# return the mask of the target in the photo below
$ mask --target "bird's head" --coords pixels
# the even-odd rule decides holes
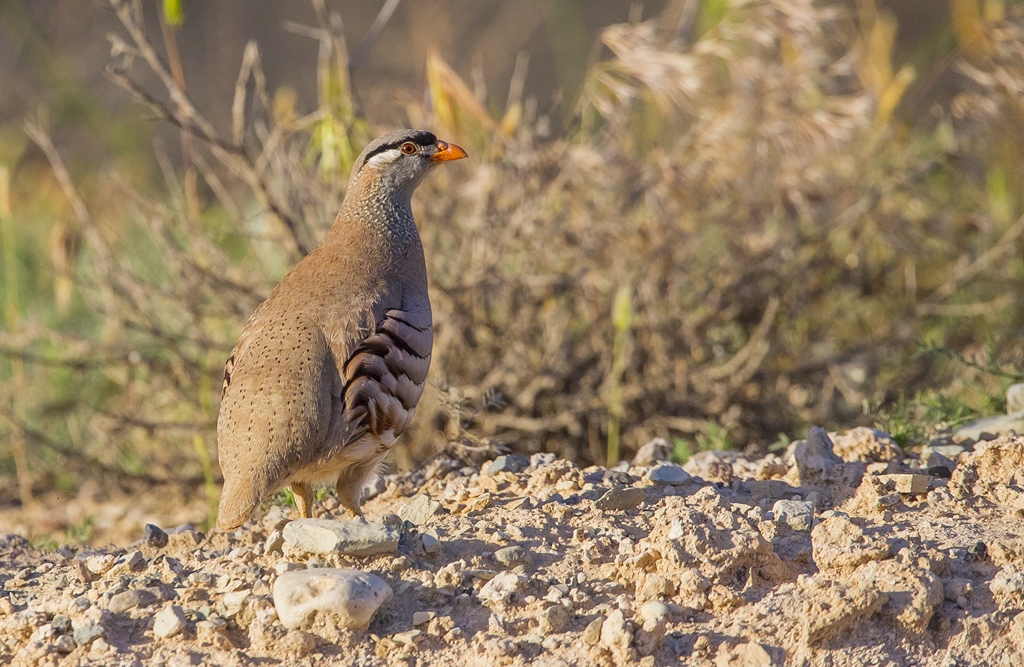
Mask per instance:
[[[372,141],[362,152],[353,165],[349,186],[350,191],[361,182],[376,185],[390,193],[410,196],[425,174],[441,162],[465,158],[468,154],[460,147],[437,139],[433,133],[422,130],[403,129],[394,131]]]

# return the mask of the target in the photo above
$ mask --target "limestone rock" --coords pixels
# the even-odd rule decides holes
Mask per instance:
[[[902,494],[915,495],[927,493],[929,482],[929,476],[916,473],[896,473],[892,474],[878,475],[878,481],[885,485],[887,489],[892,489],[892,491]]]
[[[1013,434],[1024,435],[1024,410],[1012,413],[985,418],[966,425],[953,432],[955,437],[981,440],[984,434],[992,434],[998,436],[1003,436]]]
[[[646,493],[643,489],[631,487],[629,488],[611,489],[595,502],[595,508],[605,511],[619,511],[631,509],[642,503],[646,498]]]
[[[617,664],[628,664],[636,660],[636,650],[631,647],[633,637],[632,630],[632,624],[627,622],[621,609],[616,609],[610,613],[601,626],[600,642],[603,647],[610,651]]]
[[[425,524],[437,511],[442,505],[438,502],[433,500],[425,494],[420,493],[415,496],[398,510],[398,514],[401,519],[409,522],[417,526]]]
[[[340,521],[321,519],[299,519],[292,521],[285,526],[283,533],[284,542],[296,548],[311,553],[338,553],[355,556],[367,556],[396,550],[401,535],[399,527],[368,521],[361,517],[352,520]]]
[[[108,610],[113,613],[121,613],[137,607],[143,607],[155,602],[157,598],[153,592],[146,590],[131,589],[116,594],[112,596],[108,604]]]
[[[183,608],[177,605],[168,605],[154,616],[153,632],[156,637],[161,638],[170,638],[180,633],[186,627],[186,618]]]
[[[684,483],[691,480],[691,476],[681,466],[670,463],[663,463],[656,466],[649,471],[646,478],[655,484],[662,485],[675,485]]]
[[[524,588],[527,582],[526,578],[510,572],[503,572],[496,575],[482,587],[478,594],[481,601],[493,605],[499,605],[510,601],[513,596]]]
[[[998,602],[1015,606],[1024,606],[1024,574],[1011,564],[1006,564],[994,575],[989,585],[989,589]]]
[[[104,629],[97,621],[89,620],[80,624],[76,622],[73,634],[73,639],[78,646],[85,646],[104,635]]]
[[[977,444],[973,452],[960,458],[957,468],[953,471],[948,487],[953,497],[964,498],[975,496],[984,496],[999,501],[998,495],[1001,489],[1024,480],[1024,437],[1011,436]]]
[[[436,612],[432,611],[417,611],[413,613],[412,623],[415,627],[429,623],[436,616]]]
[[[561,604],[556,604],[547,608],[540,614],[539,625],[539,631],[544,635],[561,633],[566,630],[573,618],[574,614],[572,610]]]
[[[814,512],[814,504],[806,501],[778,500],[773,507],[776,522],[788,524],[793,530],[800,531],[810,531]]]
[[[532,563],[533,557],[531,553],[523,547],[519,545],[514,545],[494,551],[494,559],[506,567],[514,567],[518,565],[528,565]]]
[[[393,590],[384,580],[373,574],[347,569],[333,569],[324,568],[289,572],[280,575],[274,584],[273,593],[274,605],[281,623],[288,629],[296,629],[306,623],[317,611],[337,617],[339,626],[356,629],[365,629],[378,609],[393,596]]]

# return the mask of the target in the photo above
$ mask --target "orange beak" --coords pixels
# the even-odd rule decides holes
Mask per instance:
[[[459,146],[438,140],[436,145],[438,150],[430,159],[434,162],[438,162],[456,160],[468,157],[466,151]]]

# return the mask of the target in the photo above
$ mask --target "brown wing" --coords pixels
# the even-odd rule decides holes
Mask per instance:
[[[342,376],[345,383],[341,397],[345,418],[351,429],[346,438],[347,444],[366,434],[379,436],[390,430],[396,438],[408,427],[424,386],[431,359],[432,339],[431,315],[428,307],[405,310],[396,308],[385,310],[373,333],[357,346],[342,367]]]

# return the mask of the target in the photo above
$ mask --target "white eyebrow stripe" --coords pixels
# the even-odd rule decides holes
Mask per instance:
[[[376,169],[392,163],[399,158],[402,154],[399,149],[394,148],[375,155],[368,160],[366,164]]]

